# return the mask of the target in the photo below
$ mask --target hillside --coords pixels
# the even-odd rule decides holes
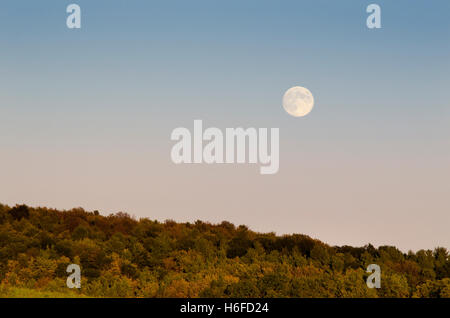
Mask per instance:
[[[24,205],[12,207],[0,204],[0,296],[5,297],[248,297],[450,297],[450,259],[448,251],[444,248],[405,253],[392,246],[374,247],[370,244],[364,247],[330,246],[301,234],[281,236],[253,232],[244,226],[235,226],[227,221],[215,225],[199,221],[193,223],[160,222],[147,219],[135,220],[124,212],[102,217],[97,211],[87,212],[80,208],[64,211],[42,208],[32,208]],[[80,290],[66,288],[66,268],[71,263],[80,264],[82,272],[82,286]],[[366,267],[371,263],[379,264],[382,272],[380,289],[369,289],[366,285]]]

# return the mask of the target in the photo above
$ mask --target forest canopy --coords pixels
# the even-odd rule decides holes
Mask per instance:
[[[392,246],[381,246],[377,248],[369,244],[363,247],[331,246],[305,235],[298,234],[278,236],[273,233],[257,233],[242,225],[237,226],[225,221],[219,224],[212,224],[200,221],[193,223],[160,222],[144,218],[138,220],[124,212],[103,216],[98,211],[88,212],[81,208],[64,211],[39,207],[34,208],[23,205],[12,207],[0,204],[0,297],[450,297],[450,259],[448,250],[442,247],[405,253]],[[67,274],[66,269],[69,264],[80,264],[82,280],[80,289],[69,289],[66,285]],[[381,288],[369,289],[366,284],[367,274],[366,269],[369,264],[378,264],[381,269]]]

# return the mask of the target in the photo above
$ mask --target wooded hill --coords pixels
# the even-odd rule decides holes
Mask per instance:
[[[200,221],[193,223],[160,222],[147,219],[136,220],[124,212],[102,217],[97,211],[87,212],[80,208],[65,211],[43,208],[33,208],[23,205],[12,207],[0,204],[0,297],[262,297],[450,297],[450,257],[446,248],[438,247],[432,250],[404,253],[391,246],[374,247],[370,244],[363,247],[331,246],[301,234],[278,236],[272,233],[256,233],[241,225],[237,227],[230,223],[211,224]],[[72,263],[81,265],[81,289],[70,289],[66,286],[67,266]],[[378,264],[381,268],[381,289],[371,289],[366,286],[366,269],[369,264]]]

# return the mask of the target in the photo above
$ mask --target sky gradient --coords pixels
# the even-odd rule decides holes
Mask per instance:
[[[4,0],[0,7],[0,202],[12,205],[18,203],[67,209],[79,206],[106,214],[121,211],[140,217],[162,220],[219,222],[225,220],[262,232],[303,233],[333,245],[394,245],[405,251],[450,245],[450,2],[446,0],[426,1],[148,1],[75,1],[82,9],[82,29],[70,31],[66,26],[66,1],[42,1]],[[259,175],[259,165],[174,165],[170,159],[172,129],[182,126],[193,130],[193,119],[202,119],[204,127],[280,128],[280,171],[275,175]],[[306,86],[314,95],[315,107],[307,117],[292,118],[282,108],[282,95],[291,86]],[[366,26],[366,6],[374,2],[382,8],[382,30],[369,30]]]

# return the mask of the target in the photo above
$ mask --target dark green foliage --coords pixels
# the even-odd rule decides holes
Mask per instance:
[[[15,220],[19,220],[23,218],[29,218],[29,210],[27,206],[25,205],[17,205],[10,210],[9,213],[12,217]]]
[[[216,225],[200,221],[193,223],[178,223],[169,220],[163,223],[146,219],[137,220],[122,212],[104,217],[97,211],[87,212],[80,208],[64,212],[45,208],[32,208],[22,205],[11,208],[0,204],[0,287],[19,286],[36,289],[65,284],[67,264],[78,263],[82,270],[84,293],[91,296],[120,297],[359,297],[450,297],[450,257],[447,249],[439,247],[432,250],[404,253],[392,246],[375,247],[369,244],[363,247],[331,246],[301,234],[277,236],[273,233],[256,233],[243,226],[237,226],[225,221]],[[382,289],[370,291],[365,284],[367,266],[374,263],[382,268]]]

